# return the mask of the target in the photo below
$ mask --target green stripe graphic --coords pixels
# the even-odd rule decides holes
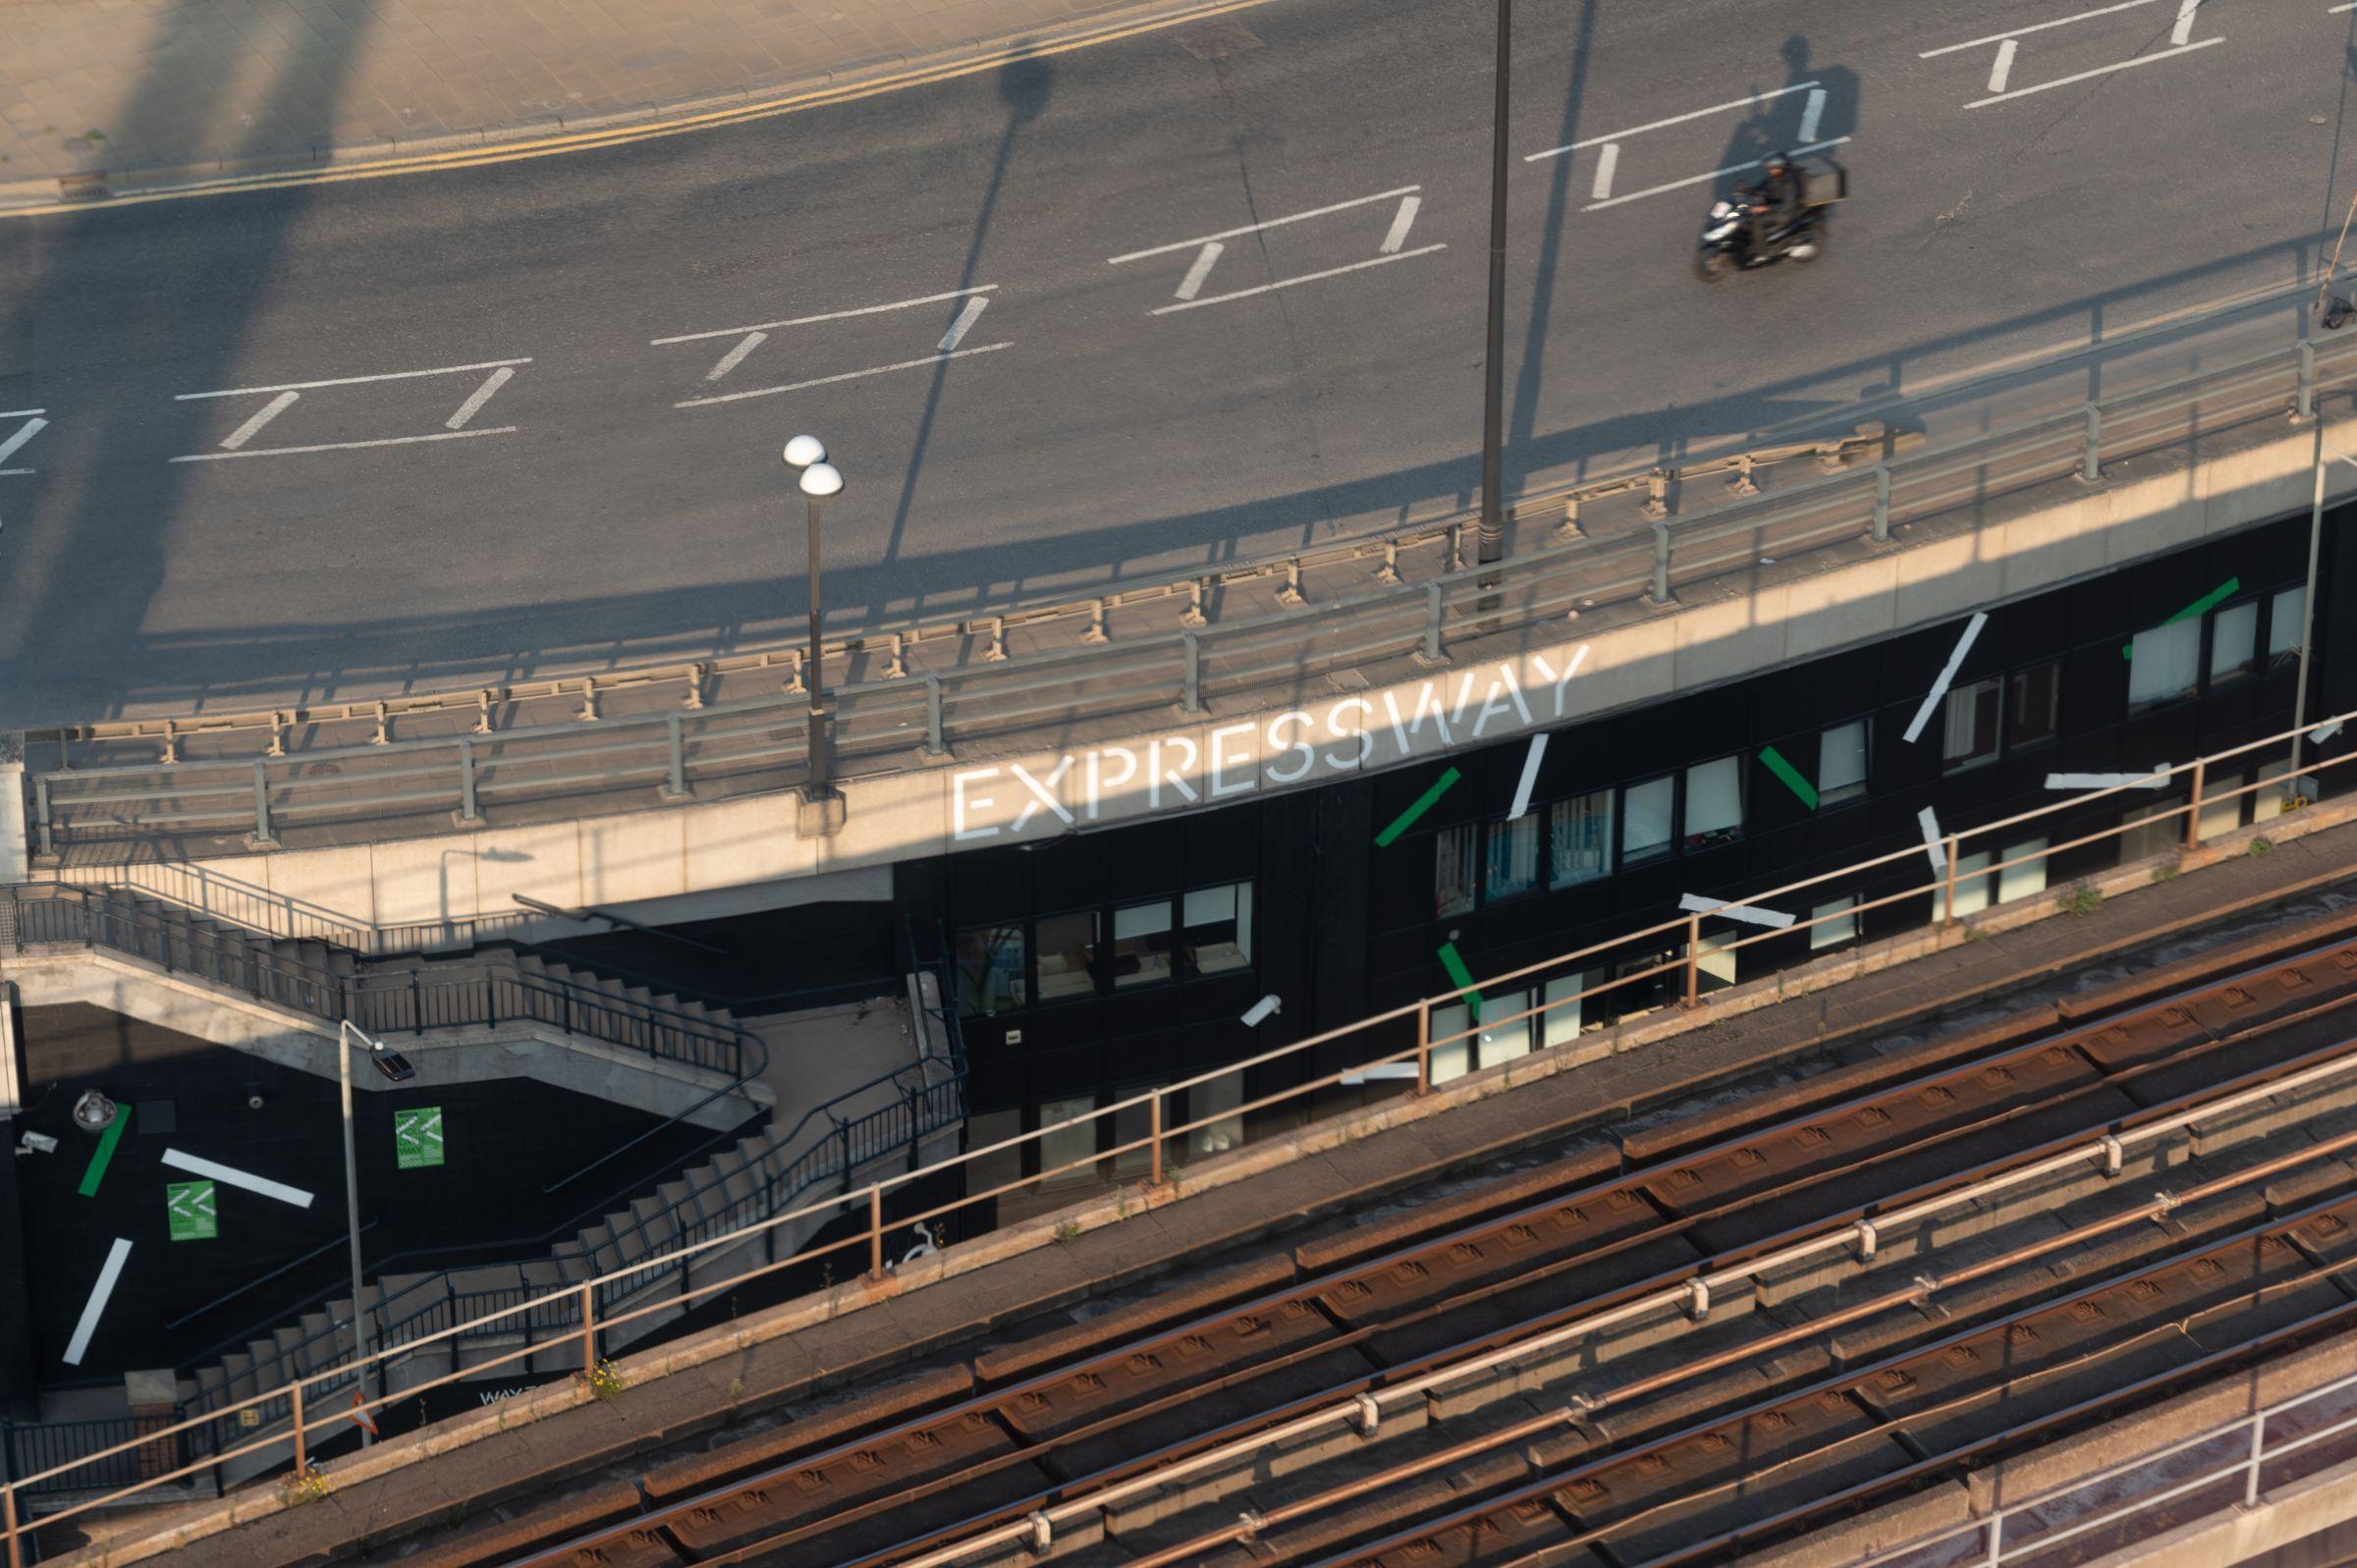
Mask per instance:
[[[128,1105],[121,1105],[116,1117],[104,1131],[78,1189],[81,1196],[87,1197],[95,1196],[124,1130],[131,1118],[133,1108]]]
[[[1435,804],[1442,795],[1459,780],[1459,771],[1452,766],[1414,802],[1377,836],[1375,842],[1378,847],[1388,847]]]
[[[1761,749],[1760,761],[1796,795],[1809,809],[1816,810],[1821,800],[1814,786],[1771,744]]]
[[[1453,985],[1457,987],[1467,1002],[1470,1020],[1477,1025],[1481,1020],[1482,998],[1474,986],[1474,978],[1453,943],[1446,943],[1439,947],[1438,954]]]
[[[2199,617],[2240,590],[2239,576],[2231,577],[2211,592],[2169,617],[2160,624],[2165,625]],[[2123,659],[2132,659],[2132,641],[2122,647]]]

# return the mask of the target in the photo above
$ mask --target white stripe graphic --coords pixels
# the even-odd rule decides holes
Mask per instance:
[[[2171,45],[2182,46],[2188,43],[2201,0],[2182,0],[2170,37]]]
[[[991,301],[985,297],[976,297],[968,299],[937,347],[939,352],[947,353],[956,349]]]
[[[2163,763],[2156,772],[2148,774],[2124,773],[2051,773],[2046,777],[2045,787],[2056,790],[2096,790],[2131,785],[2140,785],[2151,788],[2165,787],[2169,783],[2168,764]]]
[[[1996,94],[2004,92],[2008,84],[2011,71],[2018,47],[2017,40],[2008,37],[2001,44],[1996,56],[1986,89],[1988,93]]]
[[[2309,737],[2312,742],[2320,744],[2330,739],[2340,731],[2343,727],[2343,721],[2337,717],[2317,727],[2311,732]],[[2351,9],[2357,9],[2357,0],[2352,0]]]
[[[1916,741],[1940,700],[1946,692],[1954,676],[1988,619],[1986,613],[1975,613],[1904,733],[1903,739],[1910,744]]]
[[[2100,77],[2119,71],[2173,58],[2226,41],[2221,37],[2212,37],[2151,55],[2144,56],[2023,88],[1969,102],[1965,107],[1976,108],[2011,100]]]
[[[1687,912],[1717,915],[1779,929],[1789,927],[1796,921],[1793,915],[1750,905],[1725,903],[1689,893],[1681,897],[1679,908]]]
[[[218,452],[174,457],[168,461],[179,462],[312,454],[331,451],[367,449],[493,435],[516,433],[518,427],[492,427],[403,437],[322,444],[288,448],[268,448],[249,451]]]
[[[1804,144],[1816,140],[1829,95],[1827,89],[1820,87],[1811,89],[1805,103],[1796,139]]]
[[[1401,188],[1306,211],[1108,258],[1108,264],[1117,265],[1173,251],[1193,248],[1214,241],[1224,241],[1285,225],[1324,216],[1361,206],[1420,192],[1421,185]]]
[[[1403,197],[1399,208],[1379,249],[1383,253],[1396,253],[1400,250],[1420,209],[1421,197],[1416,194]]]
[[[511,368],[503,367],[494,371],[446,422],[446,429],[456,431],[463,429],[468,421],[516,372]]]
[[[1918,57],[1925,59],[1975,48],[1986,44],[2130,9],[2149,4],[2153,0],[2122,0],[2115,4],[2019,27],[2008,32],[1987,35],[1963,42],[1921,52]]]
[[[224,451],[237,451],[300,398],[294,390],[281,393],[250,417],[219,444]]]
[[[938,363],[943,361],[995,351],[1013,347],[1012,341],[969,349],[780,386],[684,401],[672,406],[681,408],[734,402],[791,392]]]
[[[1591,200],[1601,201],[1610,197],[1619,156],[1620,146],[1618,142],[1607,142],[1599,153],[1591,193]]]
[[[1414,258],[1447,248],[1445,242],[1391,255],[1382,255],[1358,262],[1218,296],[1166,305],[1155,309],[1151,314],[1160,315],[1243,298],[1396,261]]]
[[[1760,167],[1764,159],[1754,160],[1589,203],[1583,207],[1582,211],[1594,211],[1712,182],[1727,176]],[[1792,149],[1793,156],[1801,156],[1843,144],[1852,138],[1841,136]]]
[[[1196,297],[1213,267],[1226,248],[1222,243],[1214,241],[1205,244],[1176,290],[1176,298],[1189,300]]]
[[[1527,813],[1550,736],[1543,732],[1532,736],[1507,820],[1519,819]]]
[[[35,435],[47,426],[48,421],[39,417],[31,417],[27,424],[4,442],[0,442],[0,462],[4,462]]]
[[[527,357],[420,370],[320,380],[307,382],[240,388],[176,395],[177,402],[305,390],[452,374],[531,363]]]
[[[133,1245],[129,1239],[115,1238],[90,1295],[85,1303],[70,1342],[62,1358],[67,1365],[80,1364],[120,1276]]]
[[[887,303],[729,328],[698,332],[649,340],[650,346],[661,346],[760,332],[900,310],[995,291],[997,285],[966,288]]]
[[[1615,140],[1624,139],[1642,134],[1730,110],[1753,108],[1770,100],[1795,92],[1819,87],[1819,81],[1810,81],[1722,103],[1630,128],[1587,138],[1525,156],[1524,161],[1536,161]]]
[[[765,332],[756,330],[749,333],[721,358],[707,374],[706,381],[716,381],[724,377],[740,363],[753,350],[766,341],[769,335]]]
[[[1369,1082],[1389,1080],[1414,1080],[1419,1072],[1414,1062],[1398,1062],[1379,1064],[1343,1073],[1338,1081],[1343,1086],[1358,1086]]]
[[[1925,841],[1926,851],[1936,875],[1945,875],[1947,866],[1942,833],[1933,808],[1925,807],[1918,814],[1919,826]]]
[[[313,1201],[313,1194],[303,1190],[167,1147],[160,1162],[167,1166],[247,1190],[301,1208],[309,1208]]]

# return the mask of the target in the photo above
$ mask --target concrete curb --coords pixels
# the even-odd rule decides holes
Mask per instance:
[[[740,123],[907,88],[1266,4],[1270,0],[1135,0],[1050,27],[973,40],[928,52],[872,57],[801,79],[727,93],[574,118],[558,116],[488,128],[357,143],[314,143],[301,152],[0,182],[0,215],[25,216],[291,185],[425,172],[627,144],[631,141]]]

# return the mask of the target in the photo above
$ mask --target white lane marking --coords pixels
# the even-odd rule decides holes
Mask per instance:
[[[2157,772],[2149,774],[2121,773],[2050,773],[2045,779],[2045,787],[2052,790],[2097,790],[2131,785],[2140,785],[2155,789],[2165,787],[2170,782],[2167,763],[2163,763]]]
[[[2201,0],[2182,0],[2170,36],[2171,45],[2182,46],[2188,43]]]
[[[48,426],[49,420],[36,416],[28,418],[27,423],[5,441],[0,441],[0,462],[4,462],[40,431]],[[28,472],[31,470],[8,470],[18,472]],[[13,415],[0,415],[0,417],[16,417]]]
[[[1791,926],[1796,919],[1793,915],[1757,906],[1726,903],[1689,893],[1681,896],[1679,908],[1687,912],[1715,915],[1780,929]]]
[[[2327,14],[2339,14],[2357,10],[2357,0],[2347,0],[2347,3],[2337,4],[2329,8]]]
[[[1266,221],[1152,247],[1108,258],[1108,264],[1117,265],[1171,252],[1197,247],[1215,241],[1224,241],[1366,205],[1418,193],[1422,188],[1417,185],[1390,190]]]
[[[1402,198],[1399,208],[1379,249],[1382,253],[1396,253],[1400,250],[1420,209],[1421,196],[1410,195]]]
[[[2017,40],[2008,37],[2001,44],[1994,61],[1986,90],[1991,94],[2001,93],[2006,89],[2018,46]]]
[[[1448,248],[1444,242],[1412,250],[1376,257],[1319,272],[1298,276],[1252,288],[1159,307],[1150,313],[1160,315],[1243,298],[1392,262],[1414,258]]]
[[[1213,267],[1226,248],[1222,243],[1214,241],[1205,243],[1176,291],[1176,297],[1184,300],[1196,297]]]
[[[315,389],[454,374],[527,364],[533,361],[526,357],[411,371],[202,392],[176,395],[176,402],[218,398],[306,391]]]
[[[1735,109],[1751,108],[1778,97],[1817,87],[1821,82],[1810,81],[1736,99],[1526,155],[1523,161],[1533,162],[1616,140],[1621,140],[1653,131]]]
[[[1763,159],[1754,160],[1586,204],[1582,211],[1595,211],[1708,183],[1724,177],[1759,167]],[[1793,156],[1802,156],[1845,143],[1850,137],[1842,136],[1793,149]]]
[[[1925,842],[1926,851],[1936,875],[1945,875],[1947,864],[1940,826],[1933,807],[1925,807],[1918,812],[1919,827]]]
[[[1607,142],[1598,154],[1597,166],[1591,192],[1592,199],[1600,201],[1609,197],[1618,159],[1620,146],[1618,142]]]
[[[781,394],[883,374],[1004,350],[1014,346],[1010,341],[913,359],[779,386],[683,401],[672,406],[681,408],[727,403]]]
[[[1921,52],[1917,58],[1927,59],[1971,49],[2051,28],[2150,4],[2153,0],[2122,0],[2115,4],[2060,18],[2029,25],[2006,31]]]
[[[27,409],[0,411],[0,418],[15,418],[40,415],[46,412],[45,408],[30,408]]]
[[[270,448],[231,452],[217,452],[174,457],[168,461],[181,462],[310,454],[332,451],[375,448],[515,433],[519,427],[494,427],[371,440],[332,443],[287,448]]]
[[[279,394],[221,442],[220,447],[226,451],[237,451],[287,408],[298,401],[300,393],[287,391]]]
[[[309,1192],[168,1147],[160,1158],[164,1165],[256,1193],[299,1208],[310,1208],[314,1196]]]
[[[36,470],[29,468],[10,468],[8,469],[0,469],[0,476],[27,476],[33,474]]]
[[[1527,813],[1550,736],[1543,732],[1532,736],[1507,819],[1516,821]]]
[[[988,285],[961,289],[881,304],[722,329],[717,329],[649,340],[650,346],[661,346],[778,330],[785,328],[901,310],[996,291],[997,285]]]
[[[2151,55],[2139,57],[2111,65],[1967,103],[1965,108],[1978,108],[2026,96],[2124,70],[2173,58],[2226,41],[2221,37],[2212,37]]]
[[[946,353],[956,349],[991,301],[985,297],[970,297],[937,346],[940,352]]]
[[[739,365],[752,351],[767,340],[768,333],[756,330],[748,333],[718,361],[706,375],[706,381],[718,381]]]
[[[1829,96],[1827,88],[1812,88],[1806,101],[1796,138],[1800,142],[1806,143],[1816,140]]]
[[[493,372],[446,422],[445,428],[454,431],[461,430],[515,373],[513,369],[503,367]]]
[[[1902,737],[1910,745],[1916,741],[1940,700],[1946,692],[1961,664],[1989,619],[1985,613],[1975,613],[1918,709]]]
[[[1414,1080],[1418,1075],[1418,1068],[1412,1061],[1381,1064],[1344,1072],[1338,1081],[1341,1086],[1357,1086],[1376,1081],[1400,1080]]]
[[[114,1238],[95,1284],[83,1308],[72,1337],[62,1359],[67,1365],[79,1365],[86,1351],[101,1316],[116,1286],[133,1245],[129,1239]]]

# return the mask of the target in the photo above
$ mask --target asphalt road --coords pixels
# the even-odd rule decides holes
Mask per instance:
[[[1470,0],[1283,0],[1186,33],[1158,33],[927,88],[709,133],[479,170],[0,221],[0,724],[352,695],[699,652],[795,634],[804,602],[800,517],[777,448],[799,429],[825,437],[850,482],[827,520],[830,624],[982,605],[1381,526],[1414,508],[1469,499],[1477,476],[1492,10]],[[1754,0],[1524,0],[1517,27],[1508,388],[1513,486],[1674,458],[1768,430],[1847,427],[1860,407],[1994,361],[2097,340],[2209,299],[2307,276],[2340,225],[2353,15],[2312,0],[2144,0],[2082,17],[2068,4]],[[1824,260],[1703,287],[1686,264],[1713,172],[1808,134],[1849,163],[1854,185]],[[2141,356],[2159,374],[2225,351],[2213,336]],[[2243,328],[2280,342],[2298,319],[2287,307]]]

